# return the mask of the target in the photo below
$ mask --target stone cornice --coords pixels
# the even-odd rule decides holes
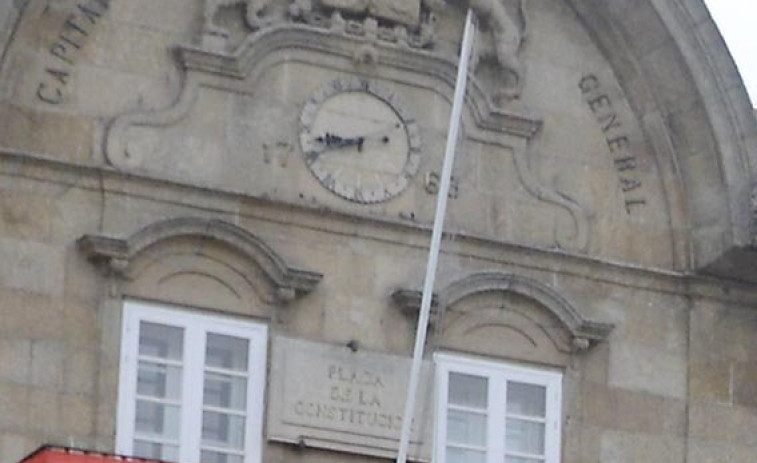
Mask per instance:
[[[0,175],[30,179],[111,195],[132,195],[157,201],[216,211],[223,214],[240,214],[251,219],[335,233],[401,243],[411,247],[427,248],[431,226],[409,220],[363,215],[349,214],[312,205],[305,200],[300,203],[278,201],[268,198],[252,196],[236,191],[188,183],[152,175],[123,172],[111,167],[65,161],[42,155],[18,151],[0,147]],[[679,271],[648,267],[571,253],[563,250],[541,249],[493,240],[483,237],[451,231],[445,234],[446,238],[455,239],[445,245],[444,253],[461,254],[499,264],[536,271],[551,272],[598,282],[658,292],[705,297],[740,304],[753,304],[757,297],[757,290],[752,285],[733,280],[692,274]],[[282,220],[282,208],[297,216],[296,220]],[[240,201],[246,205],[245,210],[239,211]],[[196,201],[200,193],[201,203]]]

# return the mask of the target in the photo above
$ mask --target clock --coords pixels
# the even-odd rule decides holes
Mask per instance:
[[[390,200],[403,192],[420,167],[421,145],[419,129],[414,119],[392,91],[381,85],[362,78],[344,78],[335,80],[320,88],[304,105],[300,119],[300,141],[305,162],[316,179],[326,188],[343,199],[364,204],[378,203]]]

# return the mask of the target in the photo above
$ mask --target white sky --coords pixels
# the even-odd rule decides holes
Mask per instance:
[[[753,107],[757,107],[757,3],[753,0],[704,0],[716,22],[736,62],[752,102]]]

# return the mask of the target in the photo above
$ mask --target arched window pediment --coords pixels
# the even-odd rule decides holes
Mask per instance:
[[[257,274],[262,276],[269,293],[273,296],[269,302],[287,303],[297,297],[313,291],[322,278],[321,274],[289,267],[282,258],[258,237],[235,225],[216,219],[206,219],[189,217],[169,219],[151,224],[125,239],[99,235],[84,235],[77,243],[88,259],[102,268],[111,275],[127,279],[133,279],[150,264],[139,264],[144,256],[152,263],[163,260],[177,259],[182,254],[178,252],[164,253],[154,252],[162,247],[168,247],[183,240],[219,245],[232,252],[237,258],[248,262],[258,269]],[[224,265],[225,256],[216,257],[209,254],[204,256],[209,261],[215,261],[220,265]],[[173,275],[192,275],[193,269],[175,270]],[[236,270],[241,279],[251,279],[252,275],[244,275],[243,271]]]
[[[432,311],[436,313],[432,320],[437,320],[440,313],[470,297],[494,292],[509,293],[522,297],[534,303],[558,320],[560,326],[570,337],[572,351],[581,351],[589,348],[592,344],[606,340],[615,325],[586,319],[570,302],[553,289],[537,280],[504,272],[492,271],[475,273],[451,283],[433,298]],[[421,303],[421,292],[407,289],[399,289],[393,293],[392,298],[407,314],[417,314]]]

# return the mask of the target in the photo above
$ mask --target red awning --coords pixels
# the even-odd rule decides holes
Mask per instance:
[[[18,463],[88,463],[135,462],[154,463],[158,460],[149,460],[88,451],[84,450],[50,446],[46,446],[39,449]]]

